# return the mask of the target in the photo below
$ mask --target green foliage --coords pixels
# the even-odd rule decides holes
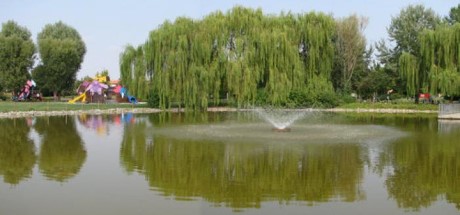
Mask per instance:
[[[147,101],[147,105],[152,108],[159,108],[160,106],[160,99],[158,93],[157,93],[154,91],[152,91],[149,95]]]
[[[422,32],[419,37],[420,45],[420,56],[415,56],[405,52],[400,58],[400,72],[402,76],[406,81],[408,93],[413,94],[420,92],[430,92],[434,94],[440,93],[446,95],[460,95],[460,24],[456,24],[452,26],[442,26],[435,30],[427,30]]]
[[[376,68],[367,74],[358,85],[358,91],[360,95],[365,98],[369,98],[376,94],[386,94],[388,90],[395,88],[396,82],[395,77],[392,77],[391,70],[384,68]]]
[[[46,25],[38,35],[38,46],[41,59],[41,64],[39,70],[34,70],[32,74],[37,83],[43,88],[48,89],[54,92],[55,96],[59,93],[65,90],[71,89],[76,79],[76,74],[80,68],[84,56],[86,52],[86,47],[78,31],[62,22],[56,22],[58,23]]]
[[[337,37],[335,42],[337,65],[338,67],[337,72],[338,72],[337,76],[340,76],[338,83],[334,85],[339,87],[346,92],[350,92],[352,88],[352,82],[354,74],[361,64],[364,64],[363,58],[366,48],[366,39],[364,35],[364,31],[367,25],[368,19],[363,17],[358,17],[357,15],[353,15],[343,19],[339,19],[336,26],[337,32]]]
[[[89,111],[99,109],[99,110],[118,109],[144,108],[147,106],[143,104],[138,104],[134,106],[129,105],[125,103],[114,103],[100,104],[92,103],[83,105],[71,104],[64,102],[52,102],[48,101],[44,102],[30,102],[26,104],[22,105],[15,102],[0,102],[0,112],[28,111],[67,111],[78,110]],[[45,98],[45,100],[49,100],[51,98]]]
[[[338,106],[340,103],[340,101],[338,97],[334,92],[328,91],[320,91],[317,96],[317,101],[318,101],[320,106],[326,108],[330,108]]]
[[[310,94],[309,93],[305,91],[295,90],[296,91],[291,91],[288,98],[287,107],[294,108],[311,107],[315,104],[315,100],[314,95]]]
[[[440,93],[446,95],[460,95],[460,22],[452,26],[444,26],[439,28],[434,31],[425,31],[420,35],[421,40],[422,54],[421,59],[422,71],[430,71],[426,80],[428,86],[429,84],[431,93],[435,94]]]
[[[428,110],[437,111],[439,107],[437,106],[439,105],[427,104],[414,104],[413,101],[394,101],[390,103],[388,102],[370,102],[354,103],[342,104],[338,107],[340,108],[353,109],[398,109],[417,110]]]
[[[130,93],[138,98],[146,98],[149,91],[150,90],[146,78],[147,74],[147,70],[144,55],[144,50],[142,46],[135,48],[129,44],[125,49],[123,53],[120,54],[120,60],[121,82],[123,83],[124,87],[128,89]]]
[[[455,24],[460,22],[460,5],[459,3],[456,7],[452,7],[449,12],[449,15],[444,18],[445,21],[451,25]]]
[[[415,56],[409,53],[405,52],[401,55],[399,63],[400,69],[400,73],[404,80],[406,80],[407,92],[410,95],[416,95],[416,93],[419,93],[421,86],[421,80],[420,76],[419,63],[416,57],[416,56]]]
[[[320,91],[325,89],[332,90],[330,79],[335,53],[333,41],[336,23],[331,16],[320,13],[311,13],[294,15],[290,13],[273,16],[264,15],[261,10],[256,10],[240,7],[236,7],[226,13],[216,12],[209,15],[200,20],[194,20],[182,17],[178,18],[172,23],[168,21],[164,23],[157,29],[151,32],[147,41],[142,47],[135,48],[129,45],[120,56],[120,65],[122,81],[130,90],[138,88],[137,92],[153,90],[158,93],[161,108],[167,108],[174,104],[193,110],[206,108],[208,104],[219,105],[221,95],[229,95],[229,101],[233,101],[237,107],[252,106],[260,102],[277,106],[287,104],[290,91]],[[318,80],[322,80],[325,85],[318,88],[308,87]],[[262,92],[267,98],[260,98]]]
[[[35,47],[31,38],[31,33],[27,28],[20,26],[15,21],[8,21],[2,25],[2,30],[0,34],[0,91],[2,86],[6,89],[15,92],[19,91],[30,77],[29,70],[33,65],[34,61]]]
[[[105,69],[101,71],[96,73],[96,76],[104,76],[108,77],[109,75],[109,71],[106,69]]]
[[[420,43],[418,37],[419,33],[426,29],[435,29],[441,20],[439,16],[431,9],[427,9],[422,5],[411,5],[401,10],[402,11],[397,16],[392,18],[391,23],[388,29],[389,38],[396,43],[395,52],[397,60],[403,52],[407,52],[415,56],[419,56]]]

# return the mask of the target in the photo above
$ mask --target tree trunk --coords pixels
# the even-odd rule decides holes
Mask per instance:
[[[59,101],[60,99],[60,98],[57,91],[53,91],[53,95],[54,101]]]

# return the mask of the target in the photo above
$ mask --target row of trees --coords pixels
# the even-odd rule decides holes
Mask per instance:
[[[120,56],[121,81],[136,95],[144,98],[150,94],[152,103],[165,109],[175,104],[193,109],[205,108],[210,104],[217,105],[224,98],[238,106],[270,104],[295,107],[323,105],[332,106],[352,92],[356,92],[364,98],[377,94],[385,94],[391,88],[401,95],[413,96],[417,92],[442,93],[452,95],[460,95],[459,40],[460,36],[457,23],[460,12],[460,5],[452,8],[448,16],[443,19],[432,10],[420,5],[410,5],[393,18],[388,30],[391,43],[380,42],[367,46],[363,33],[368,19],[354,15],[340,19],[321,13],[316,13],[265,15],[260,9],[256,10],[242,7],[235,7],[226,13],[218,11],[198,20],[181,17],[172,22],[167,21],[151,32],[145,44],[134,47],[129,45]],[[377,57],[373,59],[374,49]]]
[[[177,105],[193,109],[206,108],[208,104],[219,105],[223,98],[237,106],[272,104],[293,107],[318,106],[333,106],[354,92],[365,98],[375,94],[385,94],[390,88],[402,95],[412,96],[420,92],[440,93],[457,97],[460,93],[460,36],[459,23],[460,5],[452,8],[448,16],[442,18],[433,11],[420,5],[410,5],[393,18],[388,30],[391,43],[380,42],[374,45],[367,45],[363,33],[368,19],[354,15],[338,19],[330,15],[315,12],[298,14],[284,13],[277,15],[265,15],[262,11],[237,6],[226,13],[218,11],[198,20],[181,17],[172,22],[167,21],[151,32],[145,44],[136,47],[127,46],[120,56],[120,68],[122,83],[136,96],[142,98],[150,97],[153,105],[165,108]],[[56,98],[62,91],[72,88],[87,48],[75,29],[61,22],[46,25],[38,35],[36,46],[32,41],[30,31],[11,20],[3,24],[0,34],[0,88],[13,93],[18,92],[31,75],[42,90],[52,91]],[[377,57],[372,59],[375,48]]]
[[[430,9],[426,9],[422,6],[412,6],[402,10],[400,16],[393,19],[389,31],[390,37],[397,43],[391,54],[390,64],[396,64],[405,86],[406,91],[408,95],[415,95],[419,93],[427,93],[449,95],[460,95],[460,24],[458,24],[460,16],[460,5],[451,9],[449,15],[442,19],[438,16]]]
[[[363,31],[367,21],[363,17],[353,16],[336,21],[332,16],[321,13],[292,14],[290,13],[273,16],[264,15],[260,9],[256,10],[240,7],[236,7],[227,13],[215,12],[199,21],[181,17],[173,23],[167,21],[156,30],[151,32],[146,43],[137,47],[128,46],[122,54],[120,63],[122,81],[137,96],[145,96],[151,91],[158,99],[160,107],[166,108],[175,103],[193,109],[206,108],[209,102],[217,106],[222,98],[227,98],[238,106],[262,104],[285,105],[309,105],[314,102],[334,95],[334,85],[350,92],[352,79],[355,71],[363,68],[361,56],[365,50],[366,45]],[[337,22],[342,23],[341,28],[336,28]],[[332,80],[333,75],[338,80]]]
[[[55,99],[64,90],[72,88],[76,79],[76,74],[80,68],[84,56],[86,52],[86,47],[78,32],[73,28],[61,22],[46,25],[38,35],[36,47],[32,40],[30,31],[26,28],[19,25],[13,21],[8,21],[2,25],[2,30],[0,34],[0,92],[3,89],[13,93],[13,95],[17,93],[32,76],[41,89],[53,92]]]

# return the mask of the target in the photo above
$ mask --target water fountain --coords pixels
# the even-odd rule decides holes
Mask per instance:
[[[305,110],[289,110],[273,109],[255,108],[254,111],[265,121],[269,123],[273,126],[272,130],[278,132],[287,132],[291,131],[291,130],[290,126],[296,121],[300,119],[301,119],[307,115],[307,113],[311,113],[311,109]]]
[[[244,111],[237,113],[228,113],[228,117],[222,121],[211,121],[204,123],[196,123],[175,125],[159,127],[152,130],[156,135],[167,136],[177,139],[200,140],[210,140],[227,143],[231,142],[236,143],[246,142],[251,143],[278,144],[332,144],[355,143],[380,143],[405,136],[405,132],[399,130],[394,128],[381,125],[344,124],[331,121],[330,115],[321,113],[310,109],[294,110],[266,109],[255,108],[250,111]]]

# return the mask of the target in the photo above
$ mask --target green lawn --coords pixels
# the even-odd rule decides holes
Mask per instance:
[[[66,102],[53,102],[49,101],[41,102],[22,102],[0,101],[0,112],[23,111],[52,111],[75,110],[109,109],[120,108],[147,108],[147,104],[138,104],[134,105],[129,103],[121,103],[99,104],[92,103],[86,104],[78,103],[74,104],[70,104]],[[438,105],[430,104],[424,104],[402,103],[395,104],[391,103],[349,103],[336,108],[355,109],[399,109],[422,110],[438,110]]]
[[[438,105],[432,104],[425,104],[419,103],[421,104],[409,103],[397,103],[399,104],[381,102],[378,102],[374,103],[352,103],[343,105],[338,107],[339,108],[352,109],[399,109],[420,110],[438,110]]]
[[[74,104],[70,104],[66,102],[20,102],[0,101],[0,112],[23,111],[54,111],[77,110],[86,110],[99,109],[103,110],[103,109],[126,108],[144,108],[148,106],[145,104],[138,104],[134,105],[129,103],[122,103],[100,104],[94,104],[96,103],[86,104],[78,103]]]

